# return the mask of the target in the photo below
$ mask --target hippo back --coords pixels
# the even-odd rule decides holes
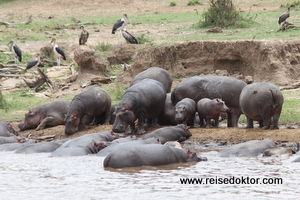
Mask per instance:
[[[141,72],[134,77],[130,84],[130,86],[131,86],[144,79],[147,78],[153,79],[160,82],[164,85],[166,92],[170,92],[171,90],[172,82],[172,78],[171,76],[165,69],[157,67],[151,67],[146,70]]]

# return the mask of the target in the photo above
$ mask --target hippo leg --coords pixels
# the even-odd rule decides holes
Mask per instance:
[[[135,122],[134,122],[130,124],[130,128],[128,132],[126,133],[129,134],[135,134]]]
[[[43,120],[38,126],[35,130],[37,130],[35,131],[41,130],[45,128],[47,124],[49,124],[55,120],[55,119],[52,115],[51,117],[47,117],[44,119]]]
[[[142,113],[138,119],[138,129],[137,134],[143,134],[147,132],[145,130],[144,127],[145,118],[143,114]]]
[[[264,125],[262,129],[266,130],[264,129],[270,129],[271,119],[272,118],[268,115],[264,115],[263,118],[263,123]]]
[[[247,117],[247,124],[246,128],[253,128],[253,120]]]
[[[199,123],[200,127],[205,127],[204,123],[204,119],[200,117],[199,118]]]
[[[219,127],[219,115],[215,117],[214,120],[215,122],[214,127]]]
[[[81,131],[86,129],[86,125],[85,127],[86,123],[90,120],[90,117],[88,115],[84,115],[81,119],[78,127],[78,130]]]
[[[264,124],[263,120],[259,120],[259,127],[262,128],[263,128]]]
[[[234,111],[230,113],[229,111],[228,114],[228,122],[227,120],[228,124],[227,122],[228,127],[238,127],[238,122],[239,118],[242,113],[241,109],[238,109],[234,110]]]
[[[110,121],[111,117],[111,115],[110,110],[106,112],[105,113],[105,118],[104,125],[108,125]]]
[[[273,129],[279,129],[278,122],[280,115],[280,113],[276,113],[273,117],[273,123],[272,121]]]

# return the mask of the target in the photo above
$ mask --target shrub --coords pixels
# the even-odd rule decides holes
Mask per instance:
[[[172,2],[171,1],[170,6],[176,6],[176,2]]]
[[[187,4],[188,6],[192,6],[197,4],[198,5],[203,5],[203,3],[201,2],[198,1],[200,0],[190,0]]]
[[[137,36],[137,40],[139,44],[144,44],[150,42],[151,42],[146,36],[145,38],[145,34],[142,34]]]
[[[239,13],[235,8],[233,4],[232,0],[209,0],[209,3],[210,7],[207,12],[203,13],[204,18],[204,22],[202,22],[202,27],[214,26],[221,27],[227,27],[235,25],[236,21],[242,20],[242,18]]]

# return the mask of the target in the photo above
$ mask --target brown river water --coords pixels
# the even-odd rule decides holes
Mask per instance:
[[[121,169],[103,169],[103,163],[104,157],[93,156],[65,157],[54,158],[45,153],[27,155],[10,152],[0,152],[0,199],[7,200],[42,200],[65,200],[69,199],[76,200],[125,199],[235,199],[297,199],[300,195],[299,185],[300,175],[300,170],[299,163],[293,163],[291,162],[296,156],[290,158],[274,157],[266,157],[238,158],[234,157],[226,158],[217,157],[218,152],[213,149],[202,149],[198,148],[197,154],[208,157],[208,161],[195,163],[185,163],[156,167],[145,167]],[[209,181],[201,184],[183,184],[179,181],[183,178],[201,178]],[[224,180],[235,177],[234,181],[229,184],[224,184]],[[263,184],[261,180],[267,178],[270,184]],[[276,179],[282,179],[282,183],[275,184]],[[223,183],[217,182],[220,178]]]

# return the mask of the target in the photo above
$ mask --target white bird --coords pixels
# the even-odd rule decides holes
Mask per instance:
[[[84,25],[82,25],[81,24],[80,29],[82,29],[82,30],[79,36],[79,45],[85,45],[89,36],[89,32],[85,30]]]
[[[62,57],[64,61],[65,59],[66,61],[66,58],[63,50],[59,47],[58,46],[56,43],[56,38],[52,38],[51,42],[49,43],[52,44],[54,53],[57,60],[57,66],[60,66],[60,57]]]
[[[128,43],[134,44],[138,44],[137,38],[136,38],[134,33],[126,30],[127,29],[122,29],[122,35]]]
[[[10,40],[10,42],[9,42],[11,50],[14,55],[14,60],[15,64],[18,64],[18,60],[20,63],[22,60],[22,53],[20,49],[14,42],[14,40]]]
[[[112,30],[112,34],[115,34],[116,30],[117,31],[119,32],[118,37],[118,43],[120,38],[121,38],[121,34],[120,32],[127,23],[127,20],[129,20],[127,14],[124,13],[123,16],[123,18],[119,19],[113,26]]]
[[[33,59],[29,61],[27,65],[25,70],[27,70],[31,68],[35,67],[39,65],[41,61],[40,58],[40,53],[38,53],[40,52],[36,53],[35,57]]]

